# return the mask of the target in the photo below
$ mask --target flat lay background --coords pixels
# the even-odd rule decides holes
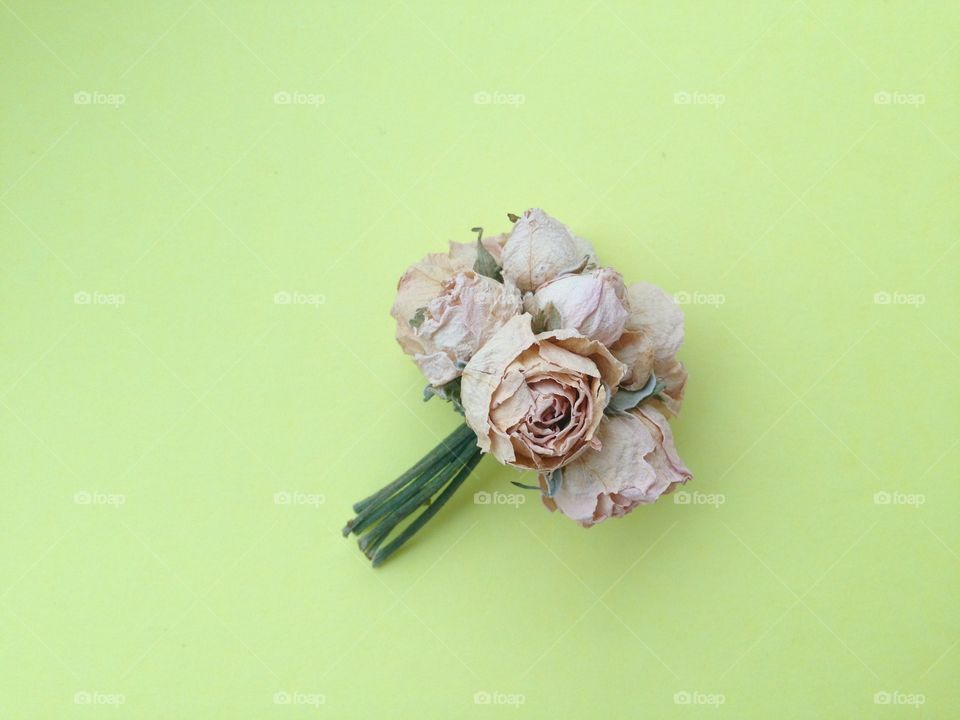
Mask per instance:
[[[630,3],[352,2],[0,2],[0,233],[3,322],[0,334],[0,717],[14,718],[580,717],[693,718],[954,717],[960,701],[960,528],[958,524],[960,231],[960,14],[953,3],[791,1]],[[687,313],[688,400],[674,427],[679,451],[696,476],[685,493],[586,532],[508,483],[523,478],[489,460],[427,530],[378,572],[339,533],[353,503],[401,472],[458,423],[442,402],[421,403],[422,380],[395,343],[388,308],[404,267],[480,226],[497,233],[528,206],[541,206],[593,241],[603,263],[674,292]]]

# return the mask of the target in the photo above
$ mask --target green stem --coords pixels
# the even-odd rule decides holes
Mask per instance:
[[[396,492],[384,495],[361,510],[354,519],[350,521],[344,529],[344,536],[352,532],[357,534],[376,523],[397,507],[402,505],[422,487],[423,482],[433,477],[444,469],[451,462],[451,458],[458,457],[464,449],[472,444],[471,439],[459,440],[453,449],[448,449],[447,441],[444,441],[444,454],[435,458],[421,468],[420,472],[411,475],[405,479],[405,484],[397,486],[397,480],[390,484]]]
[[[473,436],[473,432],[465,423],[452,432],[413,466],[395,480],[375,493],[353,505],[353,510],[359,514],[363,509],[376,502],[390,495],[396,490],[444,455],[450,453],[452,448],[456,449],[462,441]]]
[[[430,501],[431,497],[441,490],[463,466],[476,449],[474,443],[466,443],[457,455],[450,458],[448,462],[429,478],[425,476],[411,485],[412,493],[402,501],[394,505],[378,526],[370,533],[370,537],[364,537],[361,541],[361,548],[369,557],[386,537],[391,532],[422,505]]]
[[[378,567],[395,552],[430,520],[456,492],[480,461],[482,454],[479,449],[475,449],[473,455],[442,492],[430,505],[393,540],[381,549],[377,550],[372,559],[373,567]]]
[[[483,454],[476,446],[475,433],[464,423],[451,433],[407,471],[380,490],[354,505],[356,516],[344,526],[344,536],[352,533],[359,536],[358,543],[362,551],[373,560],[374,567],[379,566],[427,523],[449,499],[475,468]],[[428,507],[422,512],[385,546],[380,546],[397,528],[425,503]]]

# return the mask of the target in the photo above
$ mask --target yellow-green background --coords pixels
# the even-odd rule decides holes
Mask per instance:
[[[2,2],[0,8],[2,327],[0,334],[0,718],[591,717],[722,718],[957,717],[960,623],[958,306],[960,138],[960,11],[950,2],[469,2]],[[505,213],[541,205],[594,242],[603,263],[686,295],[688,396],[674,432],[701,504],[663,502],[589,531],[543,509],[532,495],[521,507],[474,505],[476,490],[512,492],[513,473],[486,459],[469,485],[405,551],[376,573],[339,531],[352,503],[409,465],[458,422],[442,403],[421,404],[419,374],[393,341],[389,305],[404,266],[483,225],[490,233],[507,228]],[[919,707],[874,702],[882,692],[924,696]],[[522,696],[522,706],[476,704],[483,692]],[[683,692],[724,696],[721,707],[676,702]],[[919,496],[913,504],[876,502],[877,492]],[[277,292],[299,293],[300,303],[275,303]]]

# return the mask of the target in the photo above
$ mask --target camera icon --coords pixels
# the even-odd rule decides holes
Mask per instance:
[[[74,494],[73,498],[75,504],[82,505],[89,505],[92,501],[92,497],[91,493],[84,491],[79,491]]]
[[[887,105],[891,104],[892,96],[890,92],[885,91],[881,91],[875,93],[873,97],[875,104],[880,105]]]
[[[891,493],[884,491],[879,491],[874,494],[873,498],[874,504],[879,505],[890,505],[892,501],[892,497]]]
[[[889,305],[892,301],[892,297],[890,293],[882,291],[880,292],[876,292],[873,297],[875,304],[882,305]]]
[[[685,490],[681,490],[673,493],[673,499],[675,504],[686,505],[691,504],[692,496],[690,492]]]
[[[487,705],[491,704],[492,700],[491,693],[484,691],[479,691],[474,694],[474,703],[478,705]]]
[[[691,704],[692,700],[692,696],[690,692],[684,691],[680,691],[675,693],[673,697],[674,703],[678,705],[687,705]]]
[[[875,693],[874,698],[873,697],[874,704],[881,705],[890,705],[892,698],[891,693],[883,691]]]
[[[287,492],[278,492],[273,494],[273,498],[274,504],[279,505],[287,505],[291,504],[292,498],[291,493]]]
[[[92,101],[92,97],[91,93],[84,91],[79,91],[74,93],[73,98],[74,104],[79,105],[89,105]]]
[[[474,104],[481,105],[489,105],[492,101],[492,96],[490,92],[481,91],[474,93],[473,98]]]
[[[92,297],[90,293],[83,291],[79,291],[74,294],[73,298],[74,304],[81,305],[87,305],[91,303]]]
[[[492,501],[492,497],[491,493],[484,491],[479,491],[474,494],[474,503],[478,505],[489,505]]]
[[[87,705],[91,704],[92,700],[92,696],[90,692],[84,691],[80,691],[75,694],[73,699],[75,704],[80,705]]]
[[[279,91],[273,94],[273,100],[274,104],[279,105],[290,105],[292,101],[291,93],[284,91]]]
[[[691,94],[688,92],[675,92],[674,95],[674,103],[680,105],[687,105],[691,104]]]
[[[278,691],[273,696],[273,703],[277,705],[288,705],[292,703],[292,697],[290,693],[282,691]]]
[[[685,305],[691,303],[691,296],[689,292],[683,291],[679,291],[674,294],[674,300],[676,304],[681,305]]]
[[[290,292],[281,291],[274,294],[273,300],[275,304],[280,305],[287,305],[291,304],[292,300],[292,296]]]

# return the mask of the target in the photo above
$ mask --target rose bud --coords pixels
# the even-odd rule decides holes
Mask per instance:
[[[456,378],[477,349],[508,320],[521,312],[520,293],[490,278],[478,275],[463,262],[446,255],[432,254],[407,270],[399,282],[397,296],[391,312],[397,322],[396,338],[404,351],[412,357],[431,385],[440,386]]]
[[[622,335],[629,316],[625,287],[621,275],[612,269],[602,268],[586,274],[561,276],[541,286],[527,304],[527,310],[536,317],[538,312],[549,312],[551,307],[557,313],[556,318],[560,328],[576,330],[580,334],[610,346]]]
[[[589,243],[576,237],[568,227],[538,208],[526,210],[517,220],[503,248],[501,260],[505,280],[514,283],[522,292],[534,291],[547,282],[562,274],[578,270],[595,258]]]

